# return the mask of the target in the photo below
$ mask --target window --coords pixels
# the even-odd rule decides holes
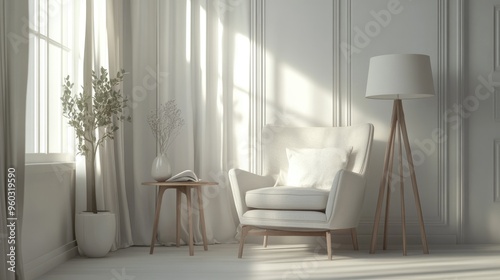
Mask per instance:
[[[67,121],[62,115],[61,100],[63,78],[69,74],[73,80],[77,79],[75,68],[78,64],[76,48],[77,44],[75,19],[79,17],[75,13],[75,2],[71,0],[29,0],[30,9],[29,32],[30,53],[26,119],[26,145],[27,163],[39,160],[50,161],[72,160],[74,152],[74,141],[73,130],[67,125]],[[75,89],[79,89],[78,84],[75,80]]]

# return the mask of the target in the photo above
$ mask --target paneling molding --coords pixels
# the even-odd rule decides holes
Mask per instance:
[[[495,87],[493,97],[493,113],[494,119],[496,122],[500,122],[500,97],[498,96],[500,93],[500,91],[498,87]]]
[[[494,64],[493,68],[495,72],[496,72],[500,71],[500,5],[496,5],[494,8]]]
[[[333,77],[332,109],[332,120],[333,126],[340,126],[341,122],[341,117],[339,113],[341,106],[340,93],[342,92],[341,85],[341,58],[342,58],[340,45],[341,43],[341,34],[340,30],[341,26],[341,8],[340,1],[334,1],[332,14],[333,14]]]
[[[338,47],[336,55],[339,57],[340,72],[340,89],[337,99],[340,104],[337,106],[338,126],[347,126],[351,124],[351,74],[352,56],[349,51],[342,51],[342,43],[348,46],[352,46],[352,9],[350,0],[339,0],[338,8],[339,14],[334,14],[338,17],[339,25],[336,27],[340,29],[337,31],[340,35],[339,40],[340,45]]]
[[[500,72],[500,5],[496,5],[494,8],[494,47],[493,45],[494,59],[493,72]],[[500,92],[497,87],[495,88],[494,99],[494,118],[496,122],[500,122],[500,99],[498,96]]]
[[[347,126],[351,125],[351,92],[352,94],[351,85],[351,68],[352,64],[351,59],[351,55],[346,57],[346,83],[345,98],[344,96],[345,102],[345,108],[344,119],[343,124]],[[352,22],[351,18],[352,12],[351,5],[351,1],[347,1],[346,6],[347,11],[346,12],[346,19],[347,25],[346,23],[347,28],[348,44],[350,47],[352,44],[352,31],[351,33]]]
[[[458,243],[464,243],[464,229],[465,193],[464,184],[466,171],[464,163],[464,157],[466,149],[464,124],[465,125],[464,119],[460,117],[460,124],[457,129],[456,133],[457,143],[456,149],[457,159],[457,201],[456,212],[457,234]],[[465,11],[464,6],[465,4],[463,0],[458,0],[456,7],[457,20],[456,18],[457,36],[456,44],[457,48],[457,54],[456,58],[457,64],[457,76],[455,80],[455,86],[457,94],[457,105],[462,109],[464,94],[464,88],[466,88],[465,70],[465,38],[464,34],[465,30],[465,17],[464,13]]]
[[[333,86],[333,126],[346,126],[351,124],[351,57],[347,51],[342,51],[342,46],[345,45],[349,46],[352,44],[351,37],[351,0],[339,0],[333,2],[333,55],[334,59],[333,64],[334,69]]]
[[[265,80],[266,74],[265,70],[266,60],[265,37],[265,0],[254,0],[251,2],[250,31],[251,42],[250,65],[250,135],[249,143],[254,147],[259,147],[261,140],[261,133],[265,123],[265,107],[266,93]],[[250,161],[250,171],[259,174],[262,172],[262,149],[251,149]]]
[[[448,23],[449,0],[437,0],[436,4],[438,11],[437,27],[438,31],[438,35],[437,48],[438,52],[437,63],[437,80],[436,97],[438,101],[436,126],[438,130],[448,132],[448,125],[446,117],[448,90],[449,78],[448,80],[449,66],[448,56],[449,48]],[[449,226],[449,212],[448,199],[450,191],[448,185],[448,175],[449,157],[448,153],[449,145],[449,139],[445,141],[441,141],[437,144],[438,162],[438,179],[437,192],[438,196],[437,203],[437,215],[432,217],[424,217],[426,226],[439,227]],[[398,227],[401,223],[400,218],[392,214],[388,222],[389,226]],[[415,227],[419,225],[418,217],[407,217],[406,221],[406,225]],[[362,217],[360,224],[366,226],[373,223],[373,218],[371,217]]]
[[[448,20],[448,0],[439,0],[438,3],[438,64],[438,71],[437,75],[438,79],[437,84],[438,114],[438,127],[439,131],[448,131],[448,123],[445,116],[445,113],[447,109],[448,75],[449,71],[448,66]],[[449,192],[447,176],[448,164],[448,146],[449,140],[438,143],[438,162],[439,166],[438,173],[438,219],[430,222],[436,225],[448,225],[449,210],[448,203]]]
[[[457,127],[450,127],[446,115],[448,108],[453,105],[462,106],[465,86],[465,54],[464,0],[437,0],[432,3],[438,10],[436,27],[438,31],[436,67],[436,85],[437,111],[436,127],[448,135],[447,139],[438,143],[437,150],[438,169],[437,174],[437,194],[436,211],[430,216],[425,217],[425,224],[435,229],[450,226],[450,224],[457,225],[457,236],[460,243],[463,236],[464,187],[464,167],[465,143],[464,134],[466,129],[463,118]],[[352,17],[351,0],[334,0],[333,5],[333,78],[332,120],[334,126],[350,125],[351,121],[351,57],[343,53],[341,49],[341,43],[350,45],[352,41],[351,34]],[[251,136],[255,144],[259,144],[260,132],[265,122],[265,95],[265,69],[266,65],[265,24],[266,0],[252,0],[251,32],[252,36],[251,84],[252,104],[252,131]],[[500,5],[495,11],[495,37],[495,43],[500,39]],[[366,228],[372,227],[373,217],[362,217],[361,225]],[[495,67],[500,66],[500,43],[496,43]],[[261,155],[255,154],[253,165],[258,173],[260,169]],[[418,226],[418,221],[415,217],[407,220],[407,226]],[[448,201],[451,193],[456,193],[456,205]],[[388,224],[395,226],[400,224],[399,218],[395,217]],[[500,194],[500,179],[495,191],[497,201]],[[458,176],[450,181],[450,170]]]
[[[494,202],[500,202],[500,139],[495,139],[494,142],[494,191],[493,189],[494,197]]]

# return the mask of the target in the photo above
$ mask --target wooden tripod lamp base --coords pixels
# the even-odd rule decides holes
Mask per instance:
[[[387,249],[387,233],[391,190],[393,172],[395,150],[396,142],[398,145],[398,163],[399,183],[401,199],[401,215],[403,246],[403,255],[407,255],[406,230],[404,192],[403,163],[403,145],[406,154],[415,202],[420,228],[421,239],[424,255],[429,253],[425,229],[415,172],[405,121],[401,99],[394,99],[390,132],[389,139],[387,143],[384,160],[383,176],[381,180],[376,210],[370,249],[370,253],[375,253],[377,242],[378,229],[380,221],[384,198],[386,196],[385,216],[383,242],[383,250]]]

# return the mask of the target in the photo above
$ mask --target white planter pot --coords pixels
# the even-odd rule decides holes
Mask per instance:
[[[91,257],[105,257],[110,250],[115,239],[116,227],[115,214],[108,212],[100,212],[96,214],[89,212],[83,212],[76,215],[75,228],[76,239],[80,253],[84,256]]]
[[[154,160],[152,165],[151,174],[153,179],[159,182],[161,182],[165,181],[171,177],[172,173],[170,164],[166,155],[158,155]]]

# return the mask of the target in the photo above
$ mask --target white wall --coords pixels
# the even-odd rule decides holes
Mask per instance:
[[[333,122],[333,68],[333,1],[327,0],[317,0],[313,2],[297,0],[273,0],[265,2],[264,40],[265,44],[265,71],[266,123],[283,123],[297,125],[322,125],[331,126]]]
[[[348,92],[351,98],[350,109],[350,123],[371,122],[375,125],[374,144],[364,210],[360,227],[361,234],[370,235],[372,231],[373,215],[375,209],[390,123],[392,104],[391,100],[374,100],[365,98],[366,82],[370,57],[393,53],[418,53],[430,55],[437,96],[429,99],[403,101],[405,116],[416,167],[417,178],[428,237],[430,243],[455,243],[456,235],[449,216],[455,206],[447,200],[451,194],[446,182],[444,171],[448,159],[441,157],[447,145],[433,142],[431,147],[416,144],[432,141],[433,131],[446,131],[445,124],[439,119],[445,107],[443,96],[447,95],[438,85],[445,82],[439,72],[444,71],[445,65],[441,62],[447,51],[439,38],[447,26],[440,21],[444,19],[445,9],[439,5],[439,1],[389,1],[385,0],[363,1],[357,0],[345,5],[351,10],[347,23],[352,36],[345,39],[346,44],[353,47],[351,52],[346,58],[349,69]],[[394,183],[391,187],[391,204],[388,233],[392,242],[400,244],[401,225],[400,194],[398,186]],[[419,232],[417,214],[412,194],[410,177],[405,178],[406,214],[407,229],[412,242],[419,241]]]
[[[262,50],[265,54],[263,92],[266,101],[262,115],[266,117],[261,123],[278,123],[290,125],[346,125],[367,122],[375,124],[375,136],[366,197],[359,232],[362,242],[367,243],[371,234],[392,108],[392,101],[369,100],[364,97],[369,60],[372,56],[393,53],[421,53],[430,55],[436,92],[435,98],[403,101],[416,170],[428,238],[430,243],[500,243],[497,227],[500,219],[499,202],[500,154],[499,133],[487,133],[498,129],[499,114],[488,106],[480,106],[474,113],[475,117],[465,118],[456,113],[457,106],[461,106],[477,84],[478,72],[486,76],[493,71],[494,53],[499,54],[500,1],[434,0],[336,0],[267,0],[262,2],[262,19],[256,18],[254,24],[259,31],[255,37],[262,41]],[[407,225],[409,243],[421,242],[409,177],[405,182]],[[393,189],[389,221],[389,241],[394,244],[401,244],[401,234],[399,191]],[[480,141],[487,134],[488,140]]]
[[[26,165],[26,172],[23,223],[22,236],[23,261],[25,268],[26,279],[35,279],[60,264],[77,254],[74,232],[74,177],[74,164],[55,163],[57,164],[48,164]]]
[[[464,116],[467,131],[464,148],[467,153],[466,157],[464,199],[464,241],[470,243],[487,243],[491,242],[500,243],[500,110],[499,94],[500,68],[500,0],[488,0],[484,1],[466,1],[468,22],[466,26],[467,44],[465,51],[465,58],[467,65],[465,75],[466,83],[463,102]]]

